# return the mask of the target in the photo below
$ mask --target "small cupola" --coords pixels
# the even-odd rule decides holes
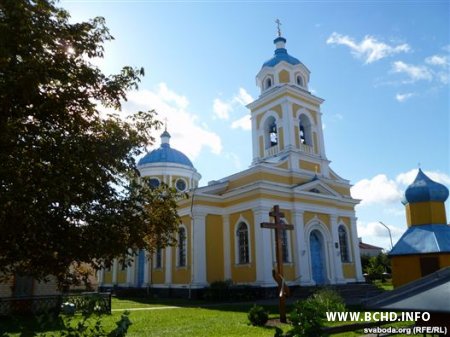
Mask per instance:
[[[449,195],[449,190],[443,185],[434,181],[427,176],[420,168],[418,173],[413,183],[406,189],[404,198],[403,203],[405,204],[409,203],[426,202],[434,201],[437,202],[445,202]]]
[[[256,77],[258,87],[260,88],[262,94],[269,92],[274,88],[286,85],[305,90],[307,90],[310,72],[299,59],[290,55],[286,48],[286,38],[282,37],[280,31],[278,31],[279,35],[273,41],[275,47],[274,56],[270,59],[263,63],[262,67]]]
[[[447,187],[430,179],[420,168],[413,183],[407,187],[402,203],[405,205],[407,221],[408,226],[434,224],[446,224],[446,219],[445,202],[449,195],[449,191]]]

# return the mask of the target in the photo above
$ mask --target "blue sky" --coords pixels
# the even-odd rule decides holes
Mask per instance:
[[[247,104],[260,95],[255,83],[255,76],[263,63],[273,55],[276,30],[275,19],[280,18],[282,34],[287,40],[288,52],[302,61],[311,71],[310,88],[315,95],[325,99],[322,107],[326,152],[332,168],[341,176],[351,181],[353,196],[363,200],[357,208],[358,230],[364,241],[390,249],[388,233],[377,221],[382,221],[391,228],[395,243],[406,228],[404,211],[400,199],[405,188],[414,178],[418,165],[434,179],[450,186],[449,120],[450,5],[449,1],[352,1],[340,2],[320,1],[298,2],[223,2],[201,1],[196,2],[112,1],[67,1],[59,4],[71,13],[73,22],[103,15],[115,40],[106,45],[105,58],[94,62],[106,73],[117,73],[123,65],[144,66],[146,74],[138,92],[131,92],[123,109],[125,114],[130,111],[156,109],[163,120],[167,116],[172,146],[186,153],[202,175],[201,186],[247,168],[252,160]],[[155,135],[159,143],[159,130]]]

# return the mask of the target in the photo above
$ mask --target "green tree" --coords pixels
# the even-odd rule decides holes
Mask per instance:
[[[176,212],[176,191],[165,186],[157,190],[150,189],[138,175],[135,159],[153,139],[150,132],[159,126],[154,111],[138,112],[125,120],[114,114],[105,117],[100,114],[99,105],[120,110],[127,91],[137,88],[143,69],[124,67],[118,74],[107,76],[90,62],[93,57],[103,57],[103,44],[113,39],[105,25],[104,19],[99,17],[80,23],[69,23],[69,14],[50,0],[1,0],[0,6],[0,275],[26,274],[41,280],[54,274],[61,283],[67,280],[71,272],[69,267],[72,263],[93,262],[97,268],[119,255],[125,259],[142,247],[152,252],[157,245],[162,246],[172,243],[180,220]]]

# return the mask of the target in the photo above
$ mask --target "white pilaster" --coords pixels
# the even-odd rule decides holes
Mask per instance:
[[[193,245],[193,257],[192,255],[193,262],[192,266],[193,270],[193,277],[192,281],[193,285],[198,286],[203,286],[207,285],[206,274],[206,214],[194,214],[192,226],[193,226],[193,237],[191,241]]]
[[[296,276],[297,282],[302,285],[311,285],[311,278],[308,258],[304,224],[304,212],[300,210],[294,210],[293,214],[294,220],[295,241],[296,245],[295,249],[296,259]]]
[[[318,135],[317,140],[319,144],[317,144],[319,151],[319,155],[324,159],[326,159],[326,156],[324,143],[323,128],[322,124],[321,115],[322,115],[320,111],[317,111],[316,113],[317,119],[317,123],[316,130]]]
[[[223,222],[223,245],[224,253],[223,251],[224,257],[224,279],[226,280],[231,279],[231,253],[230,234],[230,230],[229,215],[227,214],[222,216]]]
[[[341,259],[339,241],[338,226],[337,219],[338,219],[337,215],[330,215],[331,225],[332,241],[332,245],[331,249],[333,258],[331,262],[335,265],[335,272],[333,276],[333,283],[345,283],[343,275],[342,261]]]
[[[259,156],[259,133],[257,129],[257,125],[256,116],[252,115],[251,117],[252,131],[252,138],[253,158],[253,163],[256,163],[261,156]]]
[[[172,251],[173,247],[169,246],[168,245],[165,249],[165,283],[166,285],[170,285],[172,282]]]
[[[256,272],[256,282],[261,286],[276,286],[272,276],[273,263],[272,248],[270,229],[261,228],[261,223],[270,221],[269,215],[270,209],[265,207],[260,207],[254,211],[254,216],[255,222],[254,226],[255,234],[255,240]]]
[[[138,263],[138,256],[135,256],[134,260],[131,265],[127,265],[126,274],[127,274],[126,279],[128,286],[134,286],[135,284],[135,275],[136,267]]]
[[[352,217],[350,218],[351,226],[351,232],[353,248],[352,250],[354,254],[353,259],[355,265],[356,275],[356,280],[359,282],[364,282],[365,280],[362,273],[361,259],[360,256],[359,243],[357,231],[357,219],[356,217]]]
[[[287,101],[282,104],[282,119],[283,123],[284,145],[284,149],[291,149],[295,146],[294,129],[293,121],[292,104],[288,101]]]
[[[118,263],[117,259],[114,259],[112,267],[112,284],[117,284],[118,267]]]

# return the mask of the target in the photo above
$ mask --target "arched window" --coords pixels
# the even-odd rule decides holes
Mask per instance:
[[[312,146],[311,124],[309,119],[305,114],[301,114],[299,121],[299,133],[300,143],[303,144],[307,145]]]
[[[297,84],[300,86],[304,86],[303,77],[302,79],[301,75],[297,75],[296,80]]]
[[[277,145],[278,143],[278,135],[277,124],[275,119],[273,116],[269,116],[271,117],[268,117],[265,123],[265,134],[266,142],[265,140],[266,145],[266,149]]]
[[[148,183],[151,188],[158,188],[160,185],[160,180],[157,178],[150,178],[148,182]]]
[[[267,78],[265,82],[265,89],[267,89],[271,87],[272,86],[272,82],[271,78]]]
[[[342,262],[350,262],[348,244],[347,232],[344,226],[340,225],[338,229],[339,242],[341,259]]]
[[[155,255],[155,268],[159,269],[162,268],[162,250],[161,248],[157,248]]]
[[[185,267],[187,263],[186,254],[186,230],[184,227],[180,227],[178,233],[178,267]]]
[[[241,264],[247,264],[250,262],[249,253],[249,236],[247,224],[244,223],[244,222],[240,222],[237,229],[238,257],[238,263]]]

